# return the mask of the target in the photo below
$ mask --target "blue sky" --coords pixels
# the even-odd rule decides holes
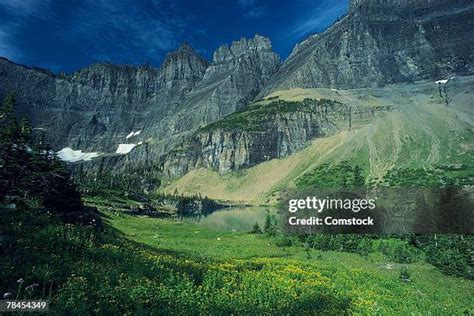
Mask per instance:
[[[285,59],[296,43],[312,33],[322,31],[347,12],[349,0],[298,0],[286,1],[264,0],[209,0],[205,1],[177,0],[168,1],[162,0],[0,0],[0,55],[18,63],[48,68],[55,72],[63,71],[72,72],[97,61],[108,61],[113,63],[138,65],[144,63],[159,66],[168,52],[177,48],[181,42],[186,42],[206,58],[210,60],[215,49],[222,44],[228,44],[242,37],[250,38],[256,33],[267,36],[271,39],[274,50]]]

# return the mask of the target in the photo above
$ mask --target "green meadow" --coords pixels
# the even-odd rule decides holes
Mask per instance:
[[[0,261],[5,268],[0,271],[2,286],[20,299],[49,297],[53,313],[60,314],[73,310],[79,315],[100,314],[151,315],[174,314],[346,314],[443,314],[458,315],[472,313],[473,307],[472,296],[474,289],[472,281],[444,274],[437,268],[420,259],[410,263],[396,263],[380,251],[363,254],[341,251],[324,251],[302,246],[298,241],[286,241],[277,235],[216,231],[174,220],[125,215],[103,210],[104,228],[101,232],[89,226],[62,224],[52,216],[33,210],[24,211],[1,209],[2,223],[8,224],[7,235],[19,237],[7,244],[8,252]]]
[[[355,253],[310,249],[309,251],[296,242],[291,246],[281,245],[278,237],[242,232],[217,231],[203,228],[202,226],[186,223],[171,219],[161,219],[109,214],[109,224],[130,239],[158,251],[172,252],[176,255],[197,262],[205,262],[210,266],[225,266],[231,271],[238,273],[242,266],[248,266],[245,272],[258,274],[271,271],[275,278],[273,283],[268,284],[268,297],[281,286],[288,286],[288,293],[301,282],[302,287],[306,282],[318,281],[334,289],[336,293],[344,294],[350,301],[346,310],[361,314],[370,313],[392,314],[423,313],[429,311],[435,314],[460,314],[473,309],[472,295],[474,287],[471,281],[442,274],[437,268],[421,260],[408,264],[396,264],[380,252],[372,252],[365,256]],[[409,282],[400,281],[400,270],[407,268],[411,275]],[[252,270],[253,266],[260,266],[259,272]],[[239,283],[238,288],[246,285]]]

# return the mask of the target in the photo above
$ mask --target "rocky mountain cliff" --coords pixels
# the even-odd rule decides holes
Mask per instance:
[[[257,35],[253,39],[234,42],[231,47],[223,46],[216,51],[213,62],[209,63],[185,44],[176,51],[168,54],[160,68],[145,66],[136,67],[115,65],[104,63],[92,65],[70,75],[66,74],[55,75],[45,70],[21,66],[0,58],[0,97],[8,91],[12,90],[16,91],[21,112],[28,115],[34,127],[45,128],[48,132],[50,142],[58,150],[66,146],[86,151],[113,152],[119,143],[123,143],[132,131],[139,132],[140,136],[129,140],[135,143],[146,140],[151,144],[150,153],[154,155],[161,155],[177,138],[170,137],[195,129],[200,125],[212,122],[227,114],[231,113],[253,99],[279,66],[279,57],[271,51],[271,45],[268,39]]]
[[[220,47],[215,51],[212,62],[206,70],[202,80],[197,83],[176,115],[167,120],[169,129],[173,131],[173,135],[189,130],[189,126],[203,126],[213,122],[222,117],[242,108],[253,100],[272,76],[278,70],[280,63],[279,56],[272,51],[270,40],[256,34],[253,39],[248,40],[244,38],[238,41],[234,41],[230,46],[224,45]]]
[[[467,0],[352,0],[349,13],[325,32],[311,36],[296,46],[294,50],[260,95],[264,96],[274,91],[297,87],[304,88],[323,87],[346,88],[356,88],[378,86],[401,82],[410,82],[426,79],[440,80],[451,76],[474,74],[474,1]]]
[[[208,62],[198,55],[187,46],[182,46],[175,52],[168,54],[162,66],[158,69],[148,66],[135,67],[114,65],[105,63],[96,64],[69,75],[57,75],[34,68],[29,68],[14,64],[4,59],[0,60],[0,95],[10,90],[16,91],[20,111],[27,114],[30,118],[34,127],[46,128],[49,136],[49,140],[55,148],[60,149],[66,146],[83,150],[108,151],[115,150],[116,144],[124,141],[131,130],[143,129],[152,120],[156,120],[172,111],[172,107],[184,97],[204,75]]]
[[[163,170],[166,176],[171,177],[181,176],[194,169],[203,168],[213,169],[222,173],[249,167],[265,161],[288,156],[305,147],[310,140],[328,135],[342,128],[348,128],[350,124],[350,108],[338,102],[330,100],[313,100],[307,99],[302,102],[291,102],[276,100],[268,104],[256,102],[244,111],[237,112],[201,129],[186,141],[163,158]]]

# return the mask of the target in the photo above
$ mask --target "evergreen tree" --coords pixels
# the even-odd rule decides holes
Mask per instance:
[[[270,231],[272,227],[271,216],[269,212],[267,212],[264,225],[264,231],[266,232]]]
[[[354,186],[357,187],[364,187],[365,185],[365,180],[363,176],[362,175],[362,170],[360,166],[358,165],[357,164],[354,168]]]
[[[19,196],[23,193],[19,182],[24,178],[28,178],[31,174],[28,172],[27,167],[30,156],[27,145],[31,136],[31,129],[27,121],[23,119],[20,124],[14,113],[16,100],[14,92],[6,93],[0,112],[0,192],[0,200],[4,200],[5,196]]]
[[[263,230],[266,234],[270,236],[274,236],[276,233],[276,224],[274,223],[274,219],[270,213],[268,210],[266,216]]]
[[[262,231],[258,222],[256,222],[253,227],[251,233],[256,234],[261,234],[262,232]]]
[[[79,193],[69,173],[64,166],[57,158],[45,140],[44,133],[39,135],[37,139],[33,140],[31,127],[26,119],[18,120],[14,113],[16,100],[14,93],[8,93],[5,97],[0,113],[0,202],[13,203],[28,205],[35,200],[40,204],[59,215],[67,221],[85,220],[84,215],[84,207]]]

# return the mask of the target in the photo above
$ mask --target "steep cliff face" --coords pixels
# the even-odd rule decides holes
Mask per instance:
[[[253,99],[267,80],[276,70],[279,64],[278,56],[271,52],[270,40],[257,35],[254,39],[236,41],[223,54],[224,46],[216,52],[212,65],[192,50],[189,46],[184,44],[176,51],[168,54],[160,68],[145,66],[136,67],[115,65],[104,63],[92,65],[70,75],[55,75],[48,71],[14,64],[5,59],[0,59],[0,98],[6,91],[13,90],[17,92],[20,112],[25,113],[30,117],[34,127],[42,127],[47,129],[50,143],[57,149],[68,147],[85,151],[114,152],[118,144],[123,143],[131,131],[141,131],[140,136],[129,140],[137,143],[148,139],[150,146],[149,154],[156,158],[170,148],[180,133],[184,134],[234,111]]]
[[[276,158],[286,157],[305,147],[308,141],[314,138],[328,135],[341,128],[349,128],[349,108],[341,103],[328,100],[307,100],[300,102],[274,101],[269,104],[256,103],[249,108],[242,112],[237,112],[200,130],[186,142],[165,157],[163,169],[167,176],[172,177],[181,176],[191,170],[199,168],[208,168],[223,172],[245,168]]]
[[[426,79],[436,80],[449,76],[474,74],[474,2],[467,0],[352,0],[349,14],[323,33],[314,35],[297,45],[293,52],[260,95],[264,96],[273,91],[296,87],[305,88],[321,87],[356,88],[378,86],[400,82],[409,82]]]
[[[192,89],[198,80],[202,78],[208,65],[207,61],[195,53],[189,47],[183,46],[177,51],[169,54],[159,69],[148,66],[135,67],[114,65],[105,63],[95,64],[70,75],[55,75],[49,72],[14,64],[4,59],[0,59],[0,96],[10,90],[16,91],[19,104],[19,111],[28,115],[34,127],[46,128],[49,139],[53,146],[59,149],[66,146],[79,149],[105,152],[115,150],[117,144],[124,141],[126,136],[133,130],[139,130],[168,113],[176,102],[182,100],[184,95]]]
[[[217,118],[231,113],[241,108],[249,103],[257,94],[279,67],[280,61],[279,56],[273,52],[269,39],[255,34],[254,39],[247,40],[243,38],[239,41],[233,42],[231,46],[221,46],[214,54],[213,62],[206,72],[203,80],[196,88],[194,92],[197,94],[203,93],[206,87],[214,85],[217,81],[221,83],[219,88],[213,91],[212,95],[207,99],[197,104],[198,108],[204,105],[207,109],[207,121],[213,121]],[[212,107],[214,103],[218,107]],[[238,102],[233,101],[236,97]],[[224,78],[221,74],[225,74]]]
[[[224,116],[232,113],[250,103],[261,90],[273,74],[277,71],[280,64],[279,56],[273,52],[269,39],[256,34],[253,39],[243,39],[233,42],[231,46],[223,45],[215,51],[213,59],[202,80],[193,89],[186,100],[182,110],[168,120],[168,129],[173,130],[175,134],[187,130],[189,125],[196,126],[209,124]]]
[[[137,106],[143,105],[149,100],[154,99],[157,101],[178,101],[182,99],[184,95],[192,89],[199,80],[201,80],[208,66],[208,62],[203,58],[192,50],[187,44],[182,44],[177,51],[168,53],[161,67],[157,69],[150,66],[142,66],[138,67],[117,65],[102,63],[92,65],[72,74],[70,80],[73,85],[89,87],[96,95],[93,97],[102,98],[104,102],[117,102],[123,104],[130,104]]]

